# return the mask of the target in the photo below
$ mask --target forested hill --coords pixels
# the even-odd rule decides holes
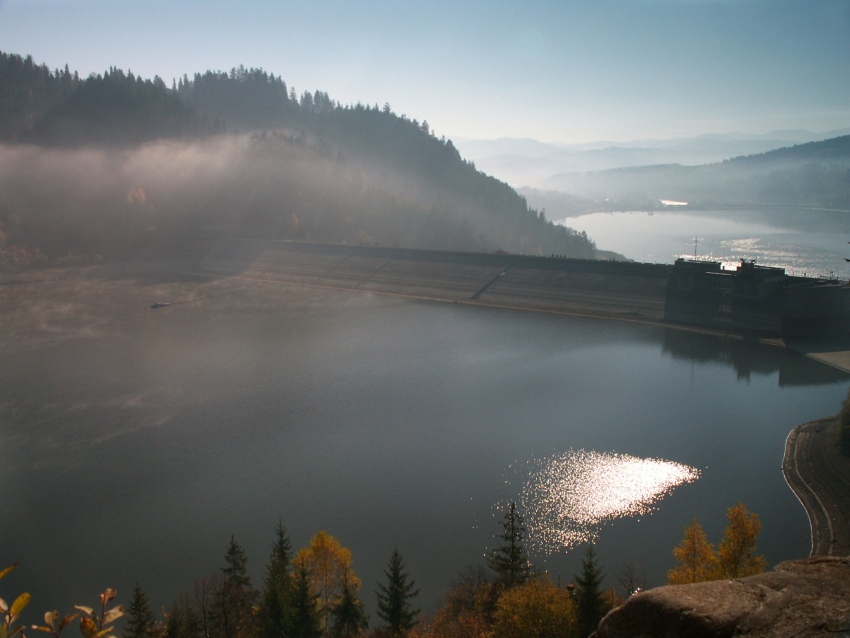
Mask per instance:
[[[567,173],[554,176],[546,182],[547,189],[576,197],[607,202],[607,206],[614,209],[658,206],[662,199],[685,201],[696,207],[731,206],[816,207],[850,211],[850,135],[783,148],[764,153],[734,158],[718,163],[699,166],[665,165],[624,168],[582,173]],[[541,205],[548,205],[548,196],[537,193],[533,199]]]
[[[67,68],[51,72],[46,66],[35,64],[31,56],[23,57],[0,52],[0,141],[15,141],[30,132],[37,122],[78,88],[80,81],[76,73],[72,74]]]
[[[163,138],[199,137],[224,129],[221,123],[203,117],[177,97],[176,92],[168,91],[160,77],[149,81],[112,67],[101,75],[93,75],[83,79],[66,67],[52,72],[44,65],[37,65],[30,56],[24,57],[0,52],[0,141],[32,143],[50,146],[98,145],[115,147]]]
[[[508,185],[482,173],[463,159],[450,141],[434,135],[427,124],[393,113],[389,106],[339,105],[323,92],[296,94],[282,79],[261,70],[238,68],[228,73],[212,72],[181,78],[169,87],[158,77],[148,80],[114,68],[82,80],[69,70],[52,71],[28,58],[0,53],[0,119],[3,123],[0,157],[0,262],[8,269],[36,263],[77,263],[100,259],[177,257],[198,249],[219,235],[392,245],[413,247],[594,257],[597,249],[587,237],[551,223]]]
[[[723,164],[740,165],[746,164],[753,165],[771,165],[802,162],[813,163],[836,162],[844,164],[850,164],[850,134],[839,137],[781,148],[763,153],[738,157],[728,160]]]

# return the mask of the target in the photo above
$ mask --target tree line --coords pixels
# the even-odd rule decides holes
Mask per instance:
[[[532,567],[524,546],[525,526],[515,504],[511,502],[503,518],[497,546],[487,555],[487,567],[468,567],[447,592],[443,603],[431,617],[423,616],[414,603],[419,592],[397,547],[392,551],[384,571],[384,580],[375,589],[378,622],[372,625],[360,597],[361,582],[353,569],[351,552],[324,530],[314,535],[309,545],[294,553],[286,528],[278,522],[261,587],[255,588],[247,571],[247,554],[232,535],[220,571],[197,580],[189,591],[177,597],[158,616],[140,584],[135,585],[129,606],[106,607],[117,595],[111,588],[100,595],[101,609],[77,605],[74,612],[61,617],[56,611],[45,614],[45,625],[20,625],[20,614],[30,601],[28,593],[20,595],[9,607],[0,599],[0,634],[5,638],[23,637],[29,628],[60,638],[63,631],[77,620],[84,638],[323,638],[437,638],[455,636],[510,638],[517,636],[567,638],[586,636],[595,628],[603,614],[621,601],[610,591],[602,591],[602,575],[592,546],[587,550],[581,574],[575,576],[577,586],[563,587]],[[0,571],[1,579],[16,566]],[[123,631],[116,629],[116,621],[122,619]]]
[[[647,585],[636,564],[626,565],[619,577],[624,596],[603,587],[604,577],[594,545],[586,546],[580,572],[574,575],[574,582],[564,585],[532,566],[524,545],[526,530],[515,503],[509,503],[500,524],[497,545],[487,556],[487,566],[476,565],[465,568],[444,595],[441,605],[428,617],[415,606],[418,590],[397,547],[393,549],[376,592],[378,622],[373,626],[360,597],[361,582],[354,571],[351,552],[324,530],[314,535],[307,546],[294,553],[286,528],[278,522],[261,587],[255,588],[248,574],[246,553],[232,535],[220,571],[197,580],[190,591],[178,596],[158,617],[142,587],[137,583],[128,606],[106,607],[117,595],[111,588],[100,595],[100,609],[77,605],[73,613],[61,617],[56,610],[45,614],[45,625],[31,625],[31,629],[57,637],[77,619],[84,638],[164,638],[469,638],[584,638],[594,631],[606,613]],[[766,560],[755,554],[755,541],[762,524],[741,502],[727,511],[729,524],[716,551],[706,538],[696,519],[686,527],[683,540],[672,552],[678,563],[668,574],[669,584],[682,584],[722,578],[738,578],[764,571]],[[25,626],[19,623],[20,614],[30,601],[28,594],[22,594],[9,605],[0,600],[0,636],[24,638]],[[123,617],[123,631],[117,633],[114,622]],[[0,572],[0,580],[14,569],[14,565]]]

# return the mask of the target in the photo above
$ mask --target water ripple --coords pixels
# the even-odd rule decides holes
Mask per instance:
[[[528,543],[536,550],[549,555],[577,544],[594,541],[603,523],[617,518],[647,514],[657,507],[657,503],[678,486],[698,480],[700,470],[678,463],[650,458],[644,459],[622,454],[587,451],[579,449],[531,461],[527,479],[520,493],[520,505],[525,517]]]

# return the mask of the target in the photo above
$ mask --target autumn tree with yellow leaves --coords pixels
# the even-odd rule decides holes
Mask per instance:
[[[674,557],[678,560],[677,566],[668,572],[668,584],[686,584],[707,581],[715,578],[717,571],[717,557],[713,545],[708,541],[701,525],[697,520],[693,519],[691,523],[685,527],[683,540],[673,551]]]
[[[718,547],[718,578],[738,578],[762,573],[767,565],[766,557],[755,555],[756,547],[756,540],[761,528],[761,523],[757,514],[749,512],[744,503],[740,502],[737,506],[728,509],[727,516],[729,523],[726,529],[722,540]]]
[[[293,562],[296,568],[302,568],[308,573],[311,590],[316,596],[322,627],[327,630],[329,620],[334,610],[346,595],[355,597],[361,583],[352,568],[352,556],[350,550],[342,546],[336,538],[324,531],[320,531],[312,537],[309,547],[299,550]]]
[[[738,505],[727,510],[728,525],[717,551],[708,540],[699,522],[695,519],[686,527],[683,540],[673,551],[678,564],[668,572],[668,584],[685,584],[727,578],[738,578],[763,572],[767,565],[765,556],[755,556],[755,543],[761,528],[761,523],[757,514],[750,512],[740,501]]]
[[[499,598],[496,608],[492,634],[492,638],[513,638],[519,636],[527,638],[573,638],[576,627],[577,619],[575,602],[569,592],[553,583],[548,577],[540,576],[529,580],[508,590]]]

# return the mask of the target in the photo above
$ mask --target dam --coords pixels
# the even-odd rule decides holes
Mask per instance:
[[[197,266],[207,274],[245,277],[298,285],[316,286],[453,302],[650,322],[682,327],[692,327],[759,338],[816,339],[843,341],[850,339],[850,287],[844,281],[787,276],[784,269],[764,267],[745,261],[735,271],[723,270],[718,262],[679,259],[672,265],[548,257],[503,253],[469,253],[422,249],[233,238],[219,240]]]

